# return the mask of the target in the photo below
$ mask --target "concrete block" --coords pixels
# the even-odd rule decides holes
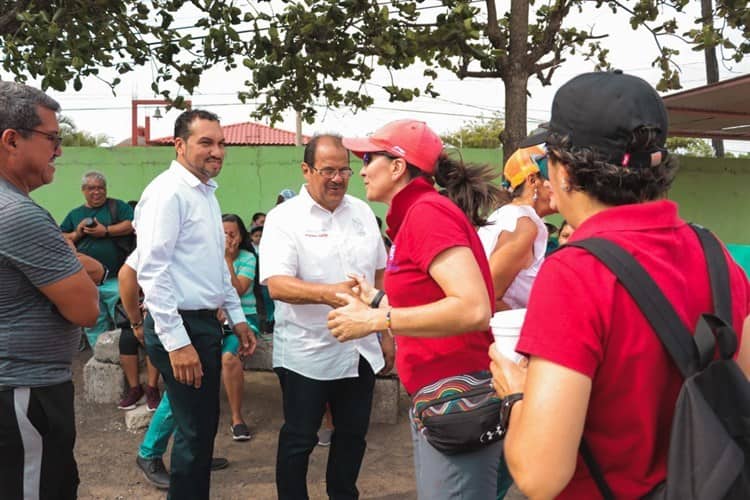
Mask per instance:
[[[373,398],[370,422],[375,423],[396,424],[398,419],[400,381],[396,377],[386,376],[384,377],[376,377]]]
[[[114,330],[103,333],[98,337],[96,344],[94,347],[94,358],[99,361],[104,363],[119,364],[119,341],[121,330],[119,329]]]
[[[253,355],[245,359],[243,365],[245,370],[272,370],[273,344],[272,337],[266,338],[257,337],[257,344],[256,349]]]
[[[134,409],[125,412],[125,424],[127,429],[133,431],[147,428],[154,413],[147,410],[147,406],[144,404],[138,406]]]
[[[84,367],[83,372],[84,387],[85,399],[97,403],[118,403],[123,394],[126,384],[123,372],[121,368],[118,364],[107,363],[91,358]]]

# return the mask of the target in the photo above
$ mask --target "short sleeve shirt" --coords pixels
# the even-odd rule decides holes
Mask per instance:
[[[36,387],[57,384],[71,380],[71,361],[80,339],[81,329],[65,319],[39,288],[53,284],[78,272],[83,267],[65,242],[59,229],[51,215],[14,186],[0,178],[0,385],[20,387]]]
[[[488,263],[478,236],[471,223],[455,204],[440,194],[423,179],[415,179],[395,196],[387,218],[389,234],[393,240],[385,273],[385,287],[391,307],[407,307],[428,304],[443,299],[446,295],[428,272],[431,262],[442,252],[453,247],[468,247],[472,252],[480,269],[490,300],[490,307],[494,309],[494,290]],[[399,376],[408,392],[412,394],[421,388],[444,377],[486,370],[489,364],[487,353],[493,338],[489,330],[464,333],[457,335],[430,338],[400,336],[396,329],[396,360]],[[462,279],[457,269],[456,279]]]
[[[277,206],[267,214],[260,246],[260,279],[263,284],[272,276],[291,276],[307,282],[332,284],[348,280],[347,273],[363,274],[368,282],[373,283],[376,270],[385,268],[386,255],[383,242],[372,209],[360,200],[347,194],[332,213],[316,203],[303,185],[299,195]],[[327,326],[327,316],[332,307],[324,304],[292,304],[275,300],[275,320],[273,354],[273,367],[283,367],[315,380],[333,380],[358,376],[360,355],[367,360],[375,373],[382,369],[384,362],[379,342],[375,334],[359,339],[342,343],[333,336]]]
[[[106,226],[128,220],[132,221],[134,217],[133,208],[122,200],[114,199],[116,220],[112,219],[108,200],[100,207],[93,208],[82,205],[70,211],[61,224],[62,231],[67,233],[74,231],[82,220],[87,217],[94,218]],[[112,238],[96,238],[84,235],[77,243],[78,251],[94,258],[107,267],[111,276],[115,276],[123,262],[125,257]]]
[[[234,270],[236,275],[246,277],[254,283],[255,279],[257,257],[253,253],[243,249],[240,249],[238,257],[234,260],[233,264]],[[241,305],[245,315],[253,315],[257,314],[256,301],[252,284],[240,298]]]
[[[573,247],[560,250],[545,259],[533,288],[517,351],[542,358],[576,371],[591,379],[592,387],[583,435],[617,498],[640,498],[666,477],[666,463],[672,416],[682,378],[643,314],[609,269],[586,251]],[[627,249],[654,279],[691,332],[700,313],[713,311],[707,268],[701,245],[691,228],[677,216],[677,205],[668,200],[609,208],[589,218],[574,233],[570,241],[596,236],[608,239]],[[743,271],[728,256],[733,307],[733,325],[740,336],[743,321],[750,311],[750,287]],[[574,476],[559,497],[564,499],[595,498],[600,495],[585,465],[579,460]]]

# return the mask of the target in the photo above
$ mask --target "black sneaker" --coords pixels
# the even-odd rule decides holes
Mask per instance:
[[[244,423],[239,423],[231,426],[232,439],[236,441],[245,441],[250,440],[252,436],[246,424]]]
[[[169,475],[161,458],[148,459],[137,456],[137,465],[142,470],[147,481],[157,488],[164,490],[168,489],[170,480]]]

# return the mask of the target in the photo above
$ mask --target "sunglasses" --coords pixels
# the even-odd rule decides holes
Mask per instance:
[[[397,159],[397,157],[391,155],[385,152],[369,152],[363,154],[362,158],[364,166],[368,166],[370,162],[374,160],[376,156],[383,156],[393,160]]]

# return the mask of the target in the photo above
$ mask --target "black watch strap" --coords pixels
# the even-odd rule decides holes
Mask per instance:
[[[514,404],[523,399],[523,393],[514,393],[504,397],[501,404],[500,413],[500,424],[503,430],[504,435],[508,429],[511,411]]]
[[[382,290],[378,290],[371,302],[370,305],[371,308],[375,309],[379,308],[379,306],[382,300],[386,293]]]

